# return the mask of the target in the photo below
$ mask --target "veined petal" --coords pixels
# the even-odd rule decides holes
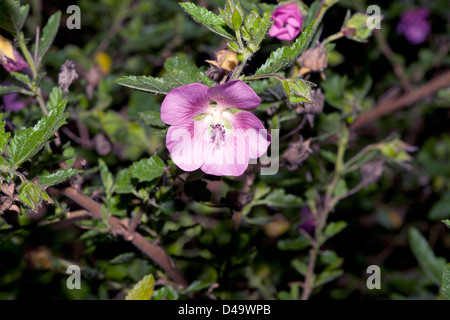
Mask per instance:
[[[194,117],[202,113],[208,109],[209,98],[208,95],[208,86],[199,83],[195,83],[176,88],[168,93],[162,103],[161,108],[161,120],[167,124],[177,126],[185,124]]]
[[[209,143],[207,158],[201,168],[202,171],[208,174],[219,176],[238,176],[242,175],[248,166],[249,155],[248,150],[246,153],[243,145],[243,141],[240,137],[235,135],[232,131],[227,130],[225,137],[225,144],[218,146],[213,143]]]
[[[208,149],[208,129],[209,123],[207,120],[197,121],[191,120],[183,125],[170,127],[166,135],[166,145],[171,155],[172,159],[178,167],[185,171],[193,171],[201,167],[205,161]]]
[[[252,109],[258,106],[261,102],[261,100],[257,94],[248,85],[243,82],[239,80],[234,80],[224,84],[212,87],[208,89],[208,94],[211,99],[217,102],[219,106],[227,108]]]
[[[266,152],[271,140],[271,137],[259,119],[253,114],[247,111],[241,111],[235,114],[227,113],[224,117],[229,122],[233,129],[234,135],[240,140],[238,145],[241,149],[237,151],[243,153],[248,153],[249,158],[258,158]]]

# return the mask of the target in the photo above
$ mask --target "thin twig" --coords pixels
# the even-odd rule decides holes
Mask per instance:
[[[162,247],[151,242],[135,231],[132,233],[132,238],[130,241],[134,246],[140,250],[163,269],[177,284],[185,288],[189,285],[184,276],[177,268],[174,263]],[[62,191],[65,196],[71,199],[91,213],[93,218],[101,220],[102,218],[102,205],[89,197],[72,187],[68,187],[62,190]],[[126,239],[130,235],[129,229],[124,225],[120,219],[112,215],[109,219],[109,223],[112,228],[114,234],[120,234]]]

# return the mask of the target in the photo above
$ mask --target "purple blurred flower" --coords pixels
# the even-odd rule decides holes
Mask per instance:
[[[403,13],[397,26],[397,30],[398,34],[404,35],[408,41],[412,44],[420,44],[426,40],[431,30],[431,26],[426,19],[430,13],[427,8],[418,8],[409,10]]]
[[[25,107],[25,103],[24,102],[17,99],[18,97],[18,93],[11,93],[13,94],[8,94],[3,96],[3,102],[6,111],[18,111],[24,108]]]
[[[200,168],[204,173],[220,176],[224,175],[239,176],[247,169],[249,158],[257,158],[265,153],[270,143],[270,137],[259,119],[253,114],[247,110],[257,107],[261,101],[257,94],[246,84],[239,80],[234,80],[224,84],[211,87],[198,83],[190,84],[176,88],[168,93],[161,105],[161,120],[171,126],[168,130],[166,137],[166,145],[175,164],[185,171],[193,171]]]
[[[269,29],[269,34],[271,37],[275,37],[281,40],[291,40],[295,38],[300,32],[303,22],[303,18],[301,12],[296,4],[290,4],[288,5],[282,6],[275,9],[272,15],[272,19],[274,22],[270,30]]]
[[[311,234],[314,230],[316,225],[315,219],[310,208],[308,207],[304,207],[300,213],[300,216],[303,222],[299,225],[299,229],[303,229],[305,231]]]

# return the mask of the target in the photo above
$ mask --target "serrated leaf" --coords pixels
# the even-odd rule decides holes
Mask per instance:
[[[51,111],[52,110],[58,105],[63,103],[64,105],[67,104],[67,100],[64,99],[61,94],[59,87],[53,87],[53,88],[49,96],[49,98],[46,104],[46,106],[47,110]]]
[[[223,28],[226,24],[222,17],[217,15],[203,7],[196,5],[190,2],[184,2],[179,4],[194,20],[215,33],[227,39],[227,40],[236,41],[235,37],[228,32]]]
[[[422,235],[416,228],[409,228],[409,240],[411,249],[414,255],[418,261],[421,268],[429,280],[440,287],[441,281],[442,271],[446,263],[440,259],[436,257],[434,253],[429,246],[427,241]]]
[[[53,202],[47,193],[38,185],[32,182],[26,182],[22,183],[18,190],[19,193],[18,198],[21,202],[27,206],[31,211],[36,212],[41,204],[43,200],[44,200],[50,203],[54,203]]]
[[[450,264],[447,264],[444,268],[442,275],[442,284],[441,291],[443,296],[446,300],[450,300]]]
[[[9,140],[10,134],[10,132],[5,133],[5,122],[3,121],[1,121],[4,114],[0,113],[0,158],[3,154],[3,152]]]
[[[311,88],[316,85],[309,81],[301,79],[289,79],[283,82],[283,87],[291,103],[298,103],[307,102],[312,103],[312,93]]]
[[[125,299],[128,300],[150,300],[154,290],[153,290],[155,282],[155,280],[152,274],[149,274],[143,278],[134,286],[132,290],[130,290]]]
[[[127,76],[116,79],[115,83],[141,91],[157,94],[166,94],[175,88],[188,84],[201,82],[209,86],[214,85],[214,81],[210,79],[204,74],[191,62],[178,57],[170,57],[164,64],[166,72],[161,78],[157,78],[149,76]]]
[[[14,85],[6,86],[1,86],[0,84],[0,95],[4,95],[14,93],[21,92],[22,90],[22,88],[18,86],[12,86]]]
[[[165,166],[164,162],[157,156],[152,157],[135,162],[133,164],[129,169],[130,173],[132,177],[138,179],[139,182],[150,181],[163,175]]]
[[[69,179],[74,176],[83,172],[84,171],[73,169],[63,170],[63,169],[57,171],[53,173],[47,173],[43,175],[39,176],[39,185],[44,186],[42,187],[52,186],[63,182],[68,179]]]
[[[21,6],[20,1],[14,0],[0,0],[0,27],[13,34],[17,34],[22,28],[29,11],[29,5]]]
[[[336,235],[342,231],[347,225],[348,224],[344,221],[339,221],[337,222],[330,222],[326,227],[324,233],[327,238],[330,238]]]
[[[66,122],[65,121],[69,114],[64,112],[65,107],[65,103],[61,103],[56,107],[46,116],[41,119],[34,127],[16,132],[7,149],[8,153],[11,157],[10,163],[14,169],[19,167],[24,162],[36,154],[45,144],[53,133]]]
[[[10,74],[17,80],[22,83],[26,85],[29,88],[31,88],[31,82],[29,77],[25,74],[17,72],[12,71]]]
[[[256,71],[256,75],[268,74],[272,74],[284,69],[289,66],[305,51],[309,44],[311,40],[312,36],[314,32],[314,22],[313,20],[309,26],[308,26],[291,46],[285,46],[278,49],[272,52],[270,56],[262,66]]]
[[[59,11],[55,13],[50,17],[42,31],[42,35],[39,40],[38,55],[38,59],[41,59],[45,54],[48,50],[52,44],[56,35],[57,34],[60,23],[61,17],[61,12]]]

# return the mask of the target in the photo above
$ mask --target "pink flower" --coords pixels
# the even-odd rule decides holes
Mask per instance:
[[[3,66],[8,72],[14,71],[18,71],[28,67],[28,65],[22,57],[16,50],[13,46],[10,41],[4,38],[0,34],[0,62]]]
[[[412,44],[420,44],[426,40],[431,30],[430,24],[426,20],[430,13],[426,8],[420,8],[416,9],[409,10],[403,13],[397,26],[397,30],[398,34],[403,34],[408,41]]]
[[[239,176],[245,171],[248,166],[249,158],[257,158],[265,153],[270,143],[270,137],[259,119],[253,113],[244,110],[252,109],[258,106],[261,101],[257,94],[247,85],[238,79],[212,87],[196,83],[179,87],[169,92],[162,103],[161,110],[161,120],[171,126],[168,130],[166,137],[166,145],[175,164],[185,171],[193,171],[199,168],[205,173],[218,176],[226,175]]]
[[[274,22],[270,30],[269,29],[269,34],[271,37],[275,37],[281,40],[292,40],[300,33],[303,22],[303,18],[301,12],[296,4],[291,4],[279,7],[275,9],[272,15],[272,19]]]

